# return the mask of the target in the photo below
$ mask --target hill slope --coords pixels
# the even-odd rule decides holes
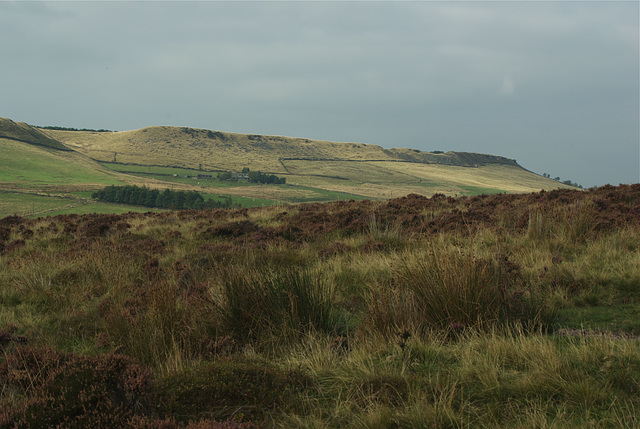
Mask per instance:
[[[7,118],[0,118],[0,138],[14,140],[36,145],[64,151],[70,151],[72,150],[61,143],[57,140],[46,135],[38,129],[30,126],[28,124],[20,122],[17,123]]]
[[[283,162],[294,160],[319,161],[391,161],[460,166],[477,166],[496,164],[518,166],[514,160],[492,155],[450,152],[444,153],[432,153],[409,149],[384,149],[380,146],[360,143],[343,143],[277,136],[251,135],[181,127],[157,126],[130,131],[105,133],[101,132],[45,130],[46,134],[97,160],[126,163],[168,165],[209,170],[239,170],[248,165],[253,165],[262,170],[274,173],[288,173]]]
[[[168,188],[167,183],[155,180],[144,179],[117,172],[103,166],[87,156],[67,147],[38,130],[24,123],[18,123],[0,117],[0,218],[13,214],[26,215],[42,215],[59,212],[63,210],[70,212],[118,211],[119,208],[109,207],[92,202],[87,198],[90,192],[108,185],[143,184],[151,187]],[[123,207],[119,211],[128,211],[132,208]]]
[[[463,195],[502,192],[528,192],[561,188],[566,186],[523,169],[514,160],[498,156],[472,153],[432,153],[409,149],[384,149],[380,146],[358,143],[342,143],[277,136],[249,135],[180,127],[158,126],[123,132],[101,132],[44,130],[47,135],[96,160],[127,164],[171,166],[212,171],[241,171],[244,167],[273,174],[285,175],[287,183],[374,198],[386,198],[413,193],[428,195],[440,192],[449,195]],[[230,194],[240,191],[229,189]]]
[[[106,168],[89,158],[75,151],[68,151],[52,150],[44,147],[4,138],[0,138],[0,187],[5,189],[13,187],[27,189],[74,185],[80,188],[86,185],[90,188],[107,183],[116,183],[118,174]]]
[[[523,193],[568,187],[562,184],[527,171],[513,160],[498,156],[468,153],[432,153],[409,149],[384,149],[380,146],[357,143],[341,143],[276,136],[249,135],[180,127],[152,127],[125,132],[81,131],[41,129],[0,117],[0,207],[0,217],[10,214],[46,215],[58,207],[70,205],[59,199],[73,200],[70,210],[89,212],[95,209],[104,212],[132,209],[136,207],[94,207],[95,202],[87,200],[90,192],[111,184],[133,184],[163,189],[168,188],[199,191],[213,198],[224,195],[233,197],[234,203],[246,206],[353,199],[385,199],[399,197],[412,193],[427,196],[439,193],[452,196],[500,193]],[[245,167],[286,178],[286,184],[258,184],[239,181],[222,181],[215,179],[220,171],[240,172]],[[207,171],[213,178],[201,180],[196,175]]]

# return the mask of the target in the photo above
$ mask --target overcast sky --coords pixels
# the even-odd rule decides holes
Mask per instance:
[[[232,132],[291,136],[428,150],[481,152],[514,158],[525,168],[589,186],[640,182],[639,67],[639,2],[513,2],[149,2],[0,2],[0,116],[36,125],[129,130],[154,125],[176,125]]]

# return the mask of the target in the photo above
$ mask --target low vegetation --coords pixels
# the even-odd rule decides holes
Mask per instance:
[[[342,201],[274,207],[171,211],[141,214],[69,215],[30,219],[14,215],[0,219],[0,427],[238,428],[595,427],[639,427],[640,401],[640,326],[636,323],[640,299],[640,184],[580,191],[560,190],[527,194],[460,197],[410,195],[386,201]]]

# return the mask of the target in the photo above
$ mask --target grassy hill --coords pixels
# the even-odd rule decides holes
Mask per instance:
[[[425,152],[409,149],[384,149],[380,146],[357,143],[341,143],[288,137],[238,134],[192,128],[159,126],[130,131],[108,133],[46,130],[46,134],[99,161],[127,164],[169,166],[214,171],[241,171],[244,167],[286,177],[287,183],[374,198],[384,198],[412,193],[427,195],[442,193],[449,195],[465,195],[481,193],[514,192],[527,192],[566,187],[561,184],[525,170],[512,159],[484,154],[448,152],[444,153]]]
[[[118,213],[133,210],[128,207],[97,203],[90,200],[89,196],[92,191],[108,185],[143,184],[152,187],[167,187],[166,183],[151,179],[143,179],[114,171],[101,165],[92,159],[45,135],[39,130],[24,123],[18,123],[0,117],[0,217],[16,214],[34,216],[71,212],[76,213],[86,213],[99,212]]]
[[[81,207],[90,204],[89,212],[118,211],[115,207],[98,207],[90,203],[88,196],[92,190],[111,184],[124,184],[126,177],[101,166],[96,162],[81,154],[71,150],[64,151],[41,145],[37,145],[0,137],[0,217],[16,214],[27,215],[43,215],[68,211],[83,212]]]
[[[276,173],[287,173],[287,168],[283,161],[296,160],[319,161],[387,161],[463,166],[482,166],[490,164],[497,164],[517,166],[515,160],[489,155],[448,152],[439,154],[408,149],[384,149],[380,146],[357,143],[343,143],[277,136],[251,135],[181,127],[156,126],[137,130],[111,133],[79,131],[43,130],[48,135],[97,160],[125,163],[167,165],[208,170],[226,170],[239,171],[248,164],[256,169]]]
[[[0,191],[5,192],[0,199],[0,217],[12,214],[39,215],[79,211],[118,212],[135,208],[118,206],[95,206],[88,199],[91,191],[113,184],[133,184],[150,187],[195,190],[214,198],[220,195],[232,196],[236,204],[248,206],[336,200],[387,199],[413,193],[428,196],[439,193],[451,196],[504,193],[520,193],[563,188],[567,186],[522,169],[514,160],[492,155],[453,152],[441,153],[424,152],[411,149],[384,149],[380,146],[357,143],[342,143],[276,136],[249,135],[180,127],[154,127],[122,132],[38,128],[0,117]],[[266,185],[241,181],[216,181],[217,174],[224,171],[239,172],[245,168],[287,178],[284,185]],[[197,179],[197,174],[208,173],[213,177],[207,180]]]
[[[64,151],[70,151],[72,150],[61,143],[57,140],[46,135],[38,129],[30,126],[28,124],[20,122],[17,123],[7,118],[0,118],[0,138],[14,140],[24,142],[33,145],[41,146]]]

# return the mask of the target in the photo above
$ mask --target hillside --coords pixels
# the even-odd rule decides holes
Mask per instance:
[[[41,146],[64,151],[70,151],[72,150],[61,143],[57,140],[46,135],[38,129],[21,122],[15,122],[6,118],[0,118],[0,138],[14,140],[34,145]]]
[[[387,199],[412,194],[429,196],[439,193],[452,196],[504,193],[524,193],[568,187],[526,170],[511,159],[493,155],[454,152],[434,153],[403,148],[385,149],[379,146],[360,143],[343,143],[277,136],[250,135],[181,127],[158,126],[123,132],[39,128],[0,117],[0,210],[0,217],[15,214],[32,216],[63,213],[118,212],[143,209],[135,206],[99,205],[89,199],[91,192],[111,184],[133,184],[152,188],[192,190],[200,192],[207,198],[232,197],[234,205],[249,206],[342,200]],[[240,172],[245,168],[286,179],[286,184],[263,184],[237,180],[218,180],[219,172]],[[208,175],[204,179],[198,178],[200,174]]]
[[[125,164],[167,166],[197,169],[205,171],[240,171],[245,168],[286,176],[288,184],[359,195],[369,198],[386,198],[414,193],[425,195],[440,193],[448,195],[463,195],[504,192],[528,192],[567,187],[556,182],[525,170],[514,160],[498,156],[472,153],[434,153],[408,149],[384,149],[379,146],[360,143],[343,143],[277,136],[250,135],[181,127],[156,126],[138,130],[106,133],[101,132],[42,130],[49,136],[98,161]]]
[[[114,161],[124,163],[167,165],[208,170],[239,170],[248,165],[255,165],[259,169],[275,173],[287,173],[287,162],[294,160],[317,161],[389,161],[473,167],[494,164],[517,166],[515,161],[502,157],[489,155],[448,152],[439,154],[408,149],[384,149],[380,146],[358,143],[343,143],[277,136],[251,135],[181,127],[156,126],[130,131],[106,133],[102,132],[43,130],[46,134],[99,161]]]
[[[77,213],[102,211],[113,212],[130,211],[130,207],[119,208],[91,202],[88,197],[92,191],[108,185],[121,185],[130,184],[145,185],[149,187],[166,188],[168,184],[152,179],[145,179],[117,172],[103,166],[94,160],[45,135],[41,131],[23,123],[18,123],[0,117],[0,217],[16,214],[35,216],[68,211]],[[179,187],[189,188],[182,185],[173,185]]]

